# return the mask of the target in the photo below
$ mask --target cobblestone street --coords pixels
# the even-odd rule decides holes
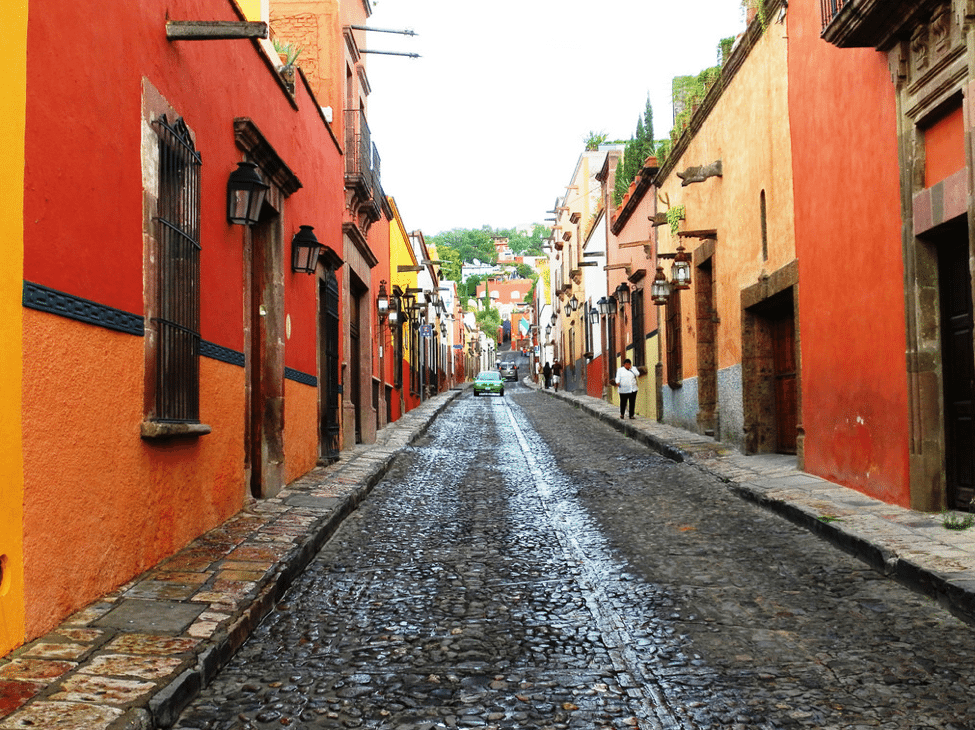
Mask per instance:
[[[970,728],[975,720],[971,691],[975,646],[971,629],[928,599],[911,592],[807,532],[735,496],[721,482],[687,465],[674,463],[559,400],[512,383],[503,398],[460,396],[435,420],[426,437],[405,452],[236,656],[176,723],[185,730],[241,730],[253,728],[554,728]]]

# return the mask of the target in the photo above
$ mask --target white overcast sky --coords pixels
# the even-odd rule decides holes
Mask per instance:
[[[382,161],[382,186],[395,199],[408,230],[420,229],[428,236],[455,228],[508,228],[542,221],[569,182],[589,131],[606,132],[610,139],[630,139],[650,93],[656,138],[664,138],[672,126],[671,81],[674,76],[695,74],[717,63],[718,41],[745,30],[740,0],[378,0],[368,26],[374,28],[416,31],[415,37],[369,31],[365,43],[368,49],[419,53],[419,59],[369,53],[365,58],[370,85],[368,121]]]

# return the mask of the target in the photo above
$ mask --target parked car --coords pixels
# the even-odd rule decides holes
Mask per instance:
[[[518,376],[518,366],[513,362],[503,362],[499,364],[499,372],[504,380],[517,380]]]
[[[481,371],[473,383],[474,396],[478,396],[485,393],[496,393],[502,397],[504,394],[504,382],[499,372],[491,371]]]

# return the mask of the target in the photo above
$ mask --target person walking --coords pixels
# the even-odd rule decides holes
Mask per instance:
[[[545,389],[550,389],[552,382],[552,368],[549,362],[546,362],[544,366],[542,371],[544,379],[544,385]]]
[[[555,392],[558,392],[560,381],[561,383],[562,367],[561,362],[557,360],[553,365],[552,370],[552,380]]]
[[[624,419],[628,404],[630,420],[634,418],[635,402],[638,389],[637,373],[632,369],[632,364],[630,359],[625,359],[622,365],[618,370],[613,382],[617,386],[620,400],[620,418]]]

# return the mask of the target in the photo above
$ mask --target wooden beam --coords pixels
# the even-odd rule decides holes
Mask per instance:
[[[641,241],[620,243],[617,244],[618,248],[628,248],[642,246],[647,246],[652,245],[652,241],[648,240]]]
[[[701,230],[683,231],[678,232],[678,236],[684,238],[717,238],[717,229],[699,229]]]
[[[411,272],[419,272],[424,270],[426,268],[423,266],[416,266],[402,265],[398,265],[396,270],[400,273]]]
[[[268,24],[263,22],[227,21],[167,21],[166,26],[167,40],[218,40],[241,39],[268,39]]]

